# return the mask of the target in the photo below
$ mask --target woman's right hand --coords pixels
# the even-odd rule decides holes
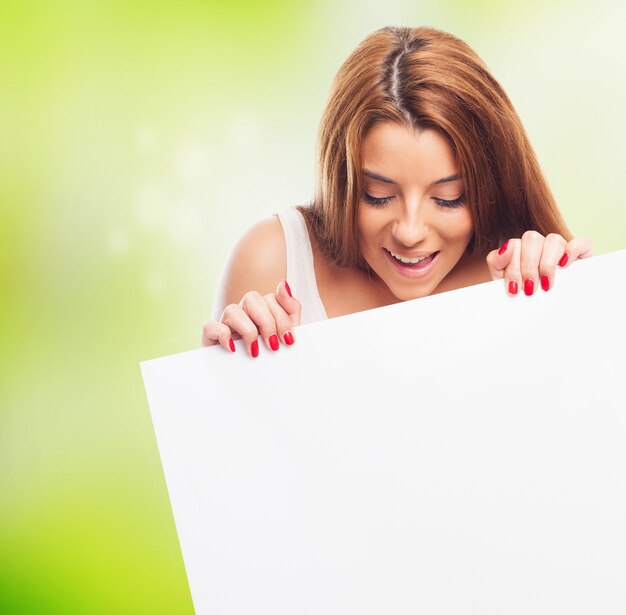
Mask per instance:
[[[243,339],[248,354],[255,359],[259,354],[259,334],[268,349],[274,351],[279,349],[281,340],[285,345],[292,345],[295,340],[293,329],[300,324],[301,303],[292,296],[288,283],[284,279],[278,286],[276,292],[265,295],[252,291],[246,293],[238,304],[230,304],[223,310],[220,321],[209,320],[203,325],[202,346],[211,346],[219,343],[226,351],[235,352],[234,339]]]

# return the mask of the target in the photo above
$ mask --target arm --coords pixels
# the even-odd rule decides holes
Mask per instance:
[[[224,309],[229,304],[238,303],[247,292],[253,289],[262,294],[273,292],[278,282],[286,277],[286,262],[285,241],[281,225],[277,217],[272,217],[261,221],[250,227],[234,246],[221,276],[214,300],[213,311],[213,318],[218,321]]]

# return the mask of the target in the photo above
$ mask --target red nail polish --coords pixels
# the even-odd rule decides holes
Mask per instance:
[[[541,286],[544,291],[548,291],[550,287],[550,281],[548,277],[549,276],[543,275],[541,277]]]
[[[509,240],[507,240],[500,248],[498,251],[498,254],[501,255],[505,252],[508,246]]]
[[[258,357],[259,353],[259,349],[258,340],[254,340],[251,345],[251,353],[253,358],[254,358]]]
[[[567,263],[569,259],[569,256],[567,252],[565,252],[558,263],[560,267],[564,267]]]
[[[284,282],[285,288],[290,297],[292,297],[293,296],[290,288],[289,285],[285,279]]]
[[[518,293],[518,282],[513,280],[509,282],[508,289],[510,294],[515,295]]]
[[[524,282],[524,293],[528,296],[532,295],[534,291],[534,284],[533,280],[527,278]]]
[[[235,345],[233,340],[232,337],[229,340],[229,345],[231,352],[235,352]]]
[[[288,331],[284,335],[284,342],[288,345],[293,345],[294,341],[295,341],[292,333]]]
[[[279,340],[277,335],[276,334],[272,334],[269,339],[270,346],[273,351],[277,351],[279,348]]]

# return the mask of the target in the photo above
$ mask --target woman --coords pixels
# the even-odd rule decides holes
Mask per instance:
[[[588,238],[572,238],[562,218],[510,100],[479,57],[460,39],[432,28],[385,28],[372,33],[356,48],[337,73],[319,131],[317,188],[314,201],[308,206],[286,210],[253,226],[236,245],[223,275],[215,304],[215,319],[204,324],[202,344],[206,346],[216,344],[235,352],[233,338],[241,337],[250,356],[259,356],[259,335],[269,350],[293,344],[295,326],[502,278],[509,295],[547,291],[554,285],[556,268],[593,254]]]

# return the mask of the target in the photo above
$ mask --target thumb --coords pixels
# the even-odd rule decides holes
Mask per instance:
[[[282,280],[279,284],[276,291],[276,298],[278,303],[291,318],[293,326],[297,326],[300,324],[301,312],[301,304],[292,294],[291,290],[286,280]]]
[[[492,280],[501,279],[504,277],[505,270],[511,262],[515,251],[511,240],[508,240],[503,243],[501,247],[492,251],[487,255],[486,260],[491,278]]]

